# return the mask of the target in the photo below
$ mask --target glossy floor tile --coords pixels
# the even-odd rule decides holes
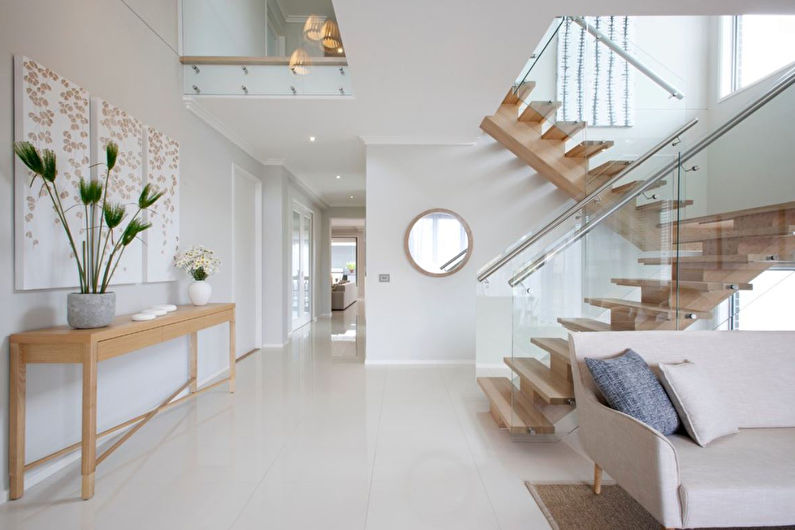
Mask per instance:
[[[521,443],[497,429],[488,412],[488,404],[475,383],[474,366],[365,366],[363,303],[358,303],[297,331],[285,349],[260,351],[239,362],[237,392],[232,396],[221,386],[156,417],[98,468],[95,498],[88,501],[79,500],[79,462],[27,490],[23,499],[0,505],[0,528],[5,529],[268,529],[414,529],[548,529],[546,520],[524,487],[524,481],[555,482],[588,481],[592,465],[565,443]]]

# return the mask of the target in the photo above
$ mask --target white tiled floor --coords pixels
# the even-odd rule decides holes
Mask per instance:
[[[343,313],[338,312],[297,332],[287,349],[257,352],[238,364],[238,390],[233,396],[220,387],[157,416],[97,469],[96,496],[88,502],[79,500],[79,464],[75,464],[28,490],[22,500],[0,504],[0,529],[157,529],[161,528],[252,529],[478,529],[548,529],[547,522],[523,485],[523,480],[565,482],[591,479],[591,464],[564,443],[518,443],[497,429],[488,412],[488,404],[476,385],[473,366],[365,366],[363,362],[364,327],[359,302]]]

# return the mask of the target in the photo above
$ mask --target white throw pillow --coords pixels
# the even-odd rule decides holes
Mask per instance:
[[[704,447],[715,439],[738,432],[738,423],[733,413],[730,402],[714,383],[701,365],[687,361],[674,364],[659,364],[661,375],[661,381],[679,415],[683,425],[695,442]]]

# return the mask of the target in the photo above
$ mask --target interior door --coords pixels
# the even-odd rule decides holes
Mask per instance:
[[[292,248],[291,283],[291,301],[292,329],[296,329],[310,322],[312,318],[313,299],[312,298],[313,288],[312,265],[313,261],[312,250],[312,224],[313,219],[312,212],[295,203],[292,213],[291,244]]]
[[[234,173],[234,279],[236,312],[238,316],[236,323],[236,354],[239,356],[261,346],[262,341],[261,328],[262,324],[261,311],[262,296],[261,279],[261,183],[256,178],[236,167]]]

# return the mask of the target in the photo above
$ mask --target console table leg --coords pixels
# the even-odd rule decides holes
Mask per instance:
[[[192,380],[189,387],[191,393],[195,393],[198,389],[197,384],[197,367],[198,345],[198,337],[197,332],[190,333],[189,362],[189,378]]]
[[[95,345],[91,345],[84,356],[82,382],[82,439],[81,446],[82,452],[81,456],[82,470],[82,498],[86,500],[93,496],[96,464],[96,435],[97,429],[96,425],[97,373],[97,350]]]
[[[23,361],[19,344],[10,343],[10,406],[9,429],[9,467],[10,499],[17,499],[23,497],[24,487],[25,441],[25,405],[26,383],[26,366]]]
[[[235,320],[230,320],[229,325],[229,367],[229,389],[231,393],[235,393],[236,364],[236,346],[235,337],[236,333],[235,328]]]

